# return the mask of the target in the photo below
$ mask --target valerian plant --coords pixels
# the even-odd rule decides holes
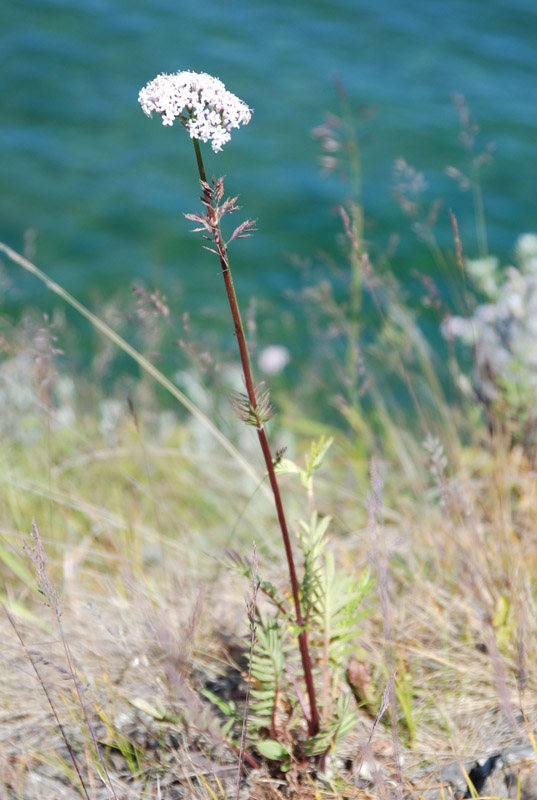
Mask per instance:
[[[341,738],[356,723],[356,710],[351,703],[351,696],[340,693],[346,651],[356,633],[356,624],[363,614],[358,608],[369,584],[368,575],[357,581],[335,570],[333,557],[327,549],[326,532],[330,519],[320,519],[314,510],[312,478],[332,441],[323,438],[313,449],[304,469],[300,469],[277,454],[272,456],[265,425],[273,414],[268,389],[255,383],[243,324],[233,282],[228,253],[229,242],[252,235],[254,222],[247,220],[238,225],[226,241],[221,230],[222,219],[238,210],[237,197],[225,198],[223,178],[207,180],[199,141],[210,142],[214,152],[219,152],[231,137],[231,130],[249,122],[253,112],[244,102],[228,91],[220,80],[204,73],[184,71],[172,75],[162,74],[146,85],[139,94],[139,102],[146,115],[160,114],[164,125],[172,126],[176,121],[184,127],[192,140],[200,180],[202,211],[185,215],[208,244],[203,246],[219,259],[239,350],[245,389],[233,402],[240,419],[256,429],[273,495],[288,567],[291,599],[266,582],[260,581],[260,589],[270,600],[274,613],[266,617],[255,607],[255,647],[251,650],[249,671],[252,702],[247,731],[250,741],[254,741],[260,754],[288,765],[299,756],[297,743],[301,741],[302,756],[320,762],[330,746]],[[290,535],[277,478],[278,472],[298,472],[308,493],[311,518],[302,524],[298,539],[304,558],[303,579],[298,578]],[[245,559],[233,553],[235,565],[252,578],[252,568]],[[230,707],[229,712],[234,721],[238,721],[236,710]]]

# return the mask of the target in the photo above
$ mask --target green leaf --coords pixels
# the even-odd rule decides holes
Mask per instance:
[[[235,718],[236,716],[236,704],[232,701],[227,702],[214,693],[207,689],[202,689],[201,693],[205,698],[209,700],[223,713],[227,716]]]
[[[250,693],[252,697],[254,697],[258,700],[264,700],[273,698],[274,693],[271,689],[267,690],[263,691],[264,690],[251,689]]]
[[[154,719],[159,721],[177,723],[180,721],[180,717],[165,708],[158,698],[154,705],[142,698],[135,698],[129,702],[132,706],[152,717]]]
[[[282,458],[274,467],[276,474],[295,474],[301,472],[300,468],[294,462],[289,459]]]
[[[319,469],[329,448],[330,448],[334,440],[333,436],[327,438],[323,434],[318,441],[312,443],[310,457],[306,456],[306,468],[308,475],[312,475],[313,471]]]
[[[230,718],[221,726],[221,734],[224,739],[228,739],[229,738],[236,720]]]
[[[268,739],[259,741],[255,744],[257,749],[262,756],[270,760],[286,760],[290,758],[290,755],[288,751],[282,744],[275,740]]]
[[[340,695],[337,702],[334,717],[330,723],[314,737],[307,740],[306,745],[306,752],[311,755],[319,755],[327,751],[333,744],[335,745],[339,742],[357,725],[359,718],[356,710],[351,703],[350,696]]]

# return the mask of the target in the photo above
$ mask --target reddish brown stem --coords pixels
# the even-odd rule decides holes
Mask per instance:
[[[307,721],[310,736],[316,735],[319,730],[319,720],[308,640],[308,633],[304,626],[304,622],[301,610],[298,583],[290,538],[283,506],[267,436],[263,425],[259,424],[256,428],[274,498],[277,514],[285,549],[289,571],[291,587],[296,613],[296,622],[300,631],[298,639],[305,682],[310,704],[310,715]],[[205,186],[204,193],[210,220],[212,224],[213,239],[217,249],[237,339],[247,395],[251,406],[255,410],[257,406],[255,388],[246,340],[229,264],[226,246],[222,238],[213,203],[212,193],[207,181],[198,140],[193,140],[200,179]]]

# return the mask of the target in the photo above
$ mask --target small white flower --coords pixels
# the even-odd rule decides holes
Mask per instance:
[[[528,273],[530,272],[534,273],[537,272],[537,235],[533,233],[527,233],[522,235],[518,238],[515,246],[515,250],[518,261],[520,262],[524,271]]]
[[[441,333],[446,340],[451,341],[458,338],[465,339],[473,333],[472,320],[467,319],[457,316],[450,316],[443,320],[441,324]]]
[[[192,138],[200,139],[205,142],[210,141],[214,152],[218,152],[231,138],[231,129],[250,122],[252,110],[241,100],[226,89],[222,81],[207,74],[188,71],[183,71],[173,74],[161,74],[145,86],[139,93],[139,102],[145,114],[150,117],[154,111],[162,115],[163,125],[172,125],[176,119],[182,123]]]
[[[466,268],[478,289],[484,293],[490,300],[496,300],[499,294],[500,288],[501,278],[499,270],[499,262],[497,258],[493,256],[489,256],[484,258],[473,260],[468,259],[466,262]]]
[[[259,354],[258,363],[260,369],[267,375],[273,375],[281,373],[290,360],[290,355],[289,351],[286,347],[279,345],[272,345],[263,349]]]

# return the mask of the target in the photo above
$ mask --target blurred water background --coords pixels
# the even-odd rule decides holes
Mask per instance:
[[[517,235],[537,228],[537,14],[533,0],[360,0],[228,1],[205,0],[3,0],[0,10],[2,111],[0,133],[0,239],[21,252],[25,245],[37,264],[96,312],[113,297],[127,296],[136,279],[167,294],[177,316],[188,310],[196,330],[227,325],[225,299],[216,261],[210,261],[181,212],[197,210],[198,188],[192,146],[182,128],[169,129],[143,115],[136,100],[140,88],[159,73],[188,69],[213,73],[256,111],[249,126],[234,133],[232,140],[217,157],[206,146],[207,172],[227,175],[226,191],[239,195],[244,215],[258,219],[258,234],[233,246],[232,258],[239,297],[245,303],[256,295],[261,343],[287,345],[295,362],[312,352],[290,291],[300,288],[299,258],[322,262],[322,252],[337,257],[341,222],[333,208],[347,196],[350,187],[319,172],[320,145],[310,134],[328,111],[340,112],[334,79],[342,80],[353,108],[373,111],[357,117],[363,168],[363,199],[373,255],[387,247],[394,234],[400,238],[390,263],[412,297],[417,269],[442,281],[428,252],[413,234],[392,193],[394,160],[402,158],[424,173],[427,182],[426,201],[443,198],[437,226],[440,244],[451,247],[448,208],[457,213],[466,255],[478,255],[471,193],[463,193],[444,172],[448,164],[466,170],[468,161],[458,139],[458,122],[452,100],[454,93],[462,93],[479,128],[478,147],[495,143],[494,160],[483,168],[483,190],[490,251],[509,261]],[[30,306],[48,309],[58,303],[42,285],[5,264],[3,309],[16,319]],[[91,347],[92,335],[87,329],[79,341]]]

